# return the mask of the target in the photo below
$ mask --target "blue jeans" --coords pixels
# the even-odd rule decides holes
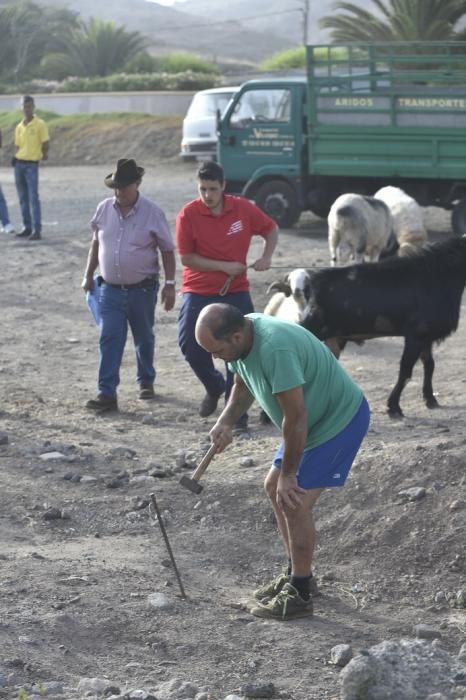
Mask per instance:
[[[39,170],[39,164],[35,162],[25,162],[17,161],[15,165],[15,182],[20,205],[24,228],[39,233],[41,232],[41,209],[38,190]]]
[[[114,397],[120,380],[119,373],[128,331],[128,324],[132,332],[137,362],[137,383],[142,384],[153,384],[155,379],[155,372],[153,364],[155,344],[154,325],[154,319],[158,288],[158,282],[152,287],[139,288],[126,290],[118,289],[102,282],[100,289],[100,310],[101,314],[99,347],[100,355],[98,382],[98,389],[99,393]]]
[[[251,298],[249,292],[236,292],[222,296],[204,296],[188,292],[183,294],[183,299],[178,321],[178,342],[183,355],[208,393],[213,396],[219,396],[224,393],[226,400],[231,392],[233,380],[233,375],[226,366],[226,379],[215,367],[211,354],[205,351],[197,342],[195,338],[195,325],[200,312],[204,307],[212,303],[224,303],[233,305],[245,314],[254,312]]]
[[[7,205],[3,192],[0,185],[0,221],[3,226],[7,225],[10,221],[9,216]]]

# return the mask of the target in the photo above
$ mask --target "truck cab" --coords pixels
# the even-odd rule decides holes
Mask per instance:
[[[297,79],[249,81],[240,88],[219,122],[218,156],[227,174],[227,192],[241,194],[257,203],[260,208],[270,215],[284,227],[292,226],[298,219],[303,207],[301,199],[301,175],[306,166],[303,160],[306,156],[306,125],[305,106],[306,78]]]

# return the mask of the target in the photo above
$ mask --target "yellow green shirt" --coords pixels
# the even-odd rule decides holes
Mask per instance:
[[[44,143],[49,141],[49,137],[48,128],[44,121],[38,117],[34,116],[32,120],[26,124],[22,121],[17,125],[15,132],[15,143],[17,149],[16,157],[21,160],[40,161],[43,155],[42,146]]]
[[[249,390],[280,430],[282,426],[283,412],[275,395],[298,386],[303,386],[304,402],[307,410],[308,432],[305,449],[313,448],[329,440],[343,430],[353,418],[360,407],[363,397],[362,391],[350,377],[328,348],[311,333],[298,324],[285,322],[267,315],[253,313],[245,316],[253,322],[254,340],[248,355],[228,364],[231,370],[239,374]]]

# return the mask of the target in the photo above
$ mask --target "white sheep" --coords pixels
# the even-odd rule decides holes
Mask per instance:
[[[279,290],[271,297],[264,310],[264,314],[274,316],[283,320],[299,323],[303,320],[307,308],[306,289],[306,284],[309,284],[309,272],[301,268],[295,269],[288,273],[284,281],[275,282],[269,287],[268,291]]]
[[[407,256],[417,252],[427,242],[428,238],[424,225],[423,213],[421,208],[415,200],[398,187],[387,186],[380,189],[375,193],[374,197],[384,202],[390,210],[393,221],[393,229],[399,245],[398,255],[403,256]]]
[[[390,245],[393,237],[392,224],[392,218],[388,206],[380,200],[372,197],[357,194],[349,193],[337,198],[331,207],[328,217],[328,238],[331,262],[331,266],[353,262],[363,262],[365,258],[374,261],[378,260],[380,253]]]

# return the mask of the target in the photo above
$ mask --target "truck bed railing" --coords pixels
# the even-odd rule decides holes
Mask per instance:
[[[310,123],[316,128],[320,126],[401,127],[439,127],[457,129],[466,127],[466,42],[387,42],[385,43],[337,45],[316,45],[307,47],[307,61],[310,99],[308,109]]]

